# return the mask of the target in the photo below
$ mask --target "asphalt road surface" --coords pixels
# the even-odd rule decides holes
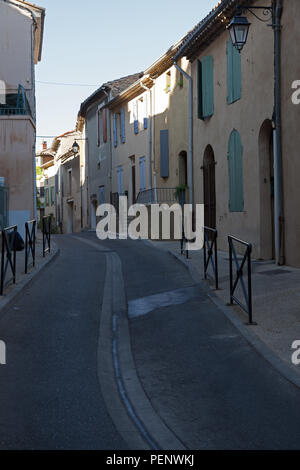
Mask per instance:
[[[55,238],[62,254],[47,267],[4,314],[0,313],[0,338],[7,343],[7,365],[0,368],[0,449],[126,449],[127,445],[118,432],[117,424],[113,423],[106,408],[97,376],[97,349],[105,273],[105,254],[77,237],[96,243],[107,249],[115,251],[121,257],[126,294],[129,306],[131,342],[139,378],[155,410],[183,444],[190,449],[300,449],[300,391],[278,374],[246,341],[217,308],[193,282],[184,266],[167,253],[153,248],[141,242],[115,240],[100,243],[92,232],[75,236],[63,236]]]

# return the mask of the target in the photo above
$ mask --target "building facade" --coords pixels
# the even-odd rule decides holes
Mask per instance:
[[[35,149],[36,125],[35,100],[35,84],[34,67],[41,59],[45,10],[25,1],[13,0],[8,2],[0,1],[0,43],[7,46],[0,49],[0,60],[1,64],[0,75],[0,175],[3,179],[4,183],[9,189],[9,208],[8,221],[9,225],[17,224],[20,233],[24,235],[25,230],[24,225],[26,221],[36,217]]]

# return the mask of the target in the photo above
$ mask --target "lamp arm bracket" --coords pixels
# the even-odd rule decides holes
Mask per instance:
[[[247,11],[248,11],[255,17],[260,21],[265,23],[269,21],[270,17],[273,19],[273,6],[252,6],[242,5],[244,6],[239,6],[237,9],[237,13],[241,15],[242,14]],[[265,18],[262,18],[256,14],[253,10],[261,10],[264,17]]]

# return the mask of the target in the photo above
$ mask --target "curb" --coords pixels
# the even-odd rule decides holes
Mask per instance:
[[[182,263],[189,272],[192,278],[215,305],[220,309],[230,322],[234,325],[247,341],[265,360],[271,364],[274,369],[282,375],[285,379],[298,388],[300,388],[300,374],[294,370],[292,366],[287,363],[277,356],[275,352],[264,342],[250,331],[248,327],[236,316],[234,314],[230,308],[225,306],[217,296],[203,280],[195,267],[190,264],[190,263],[175,252],[171,250],[166,251],[181,263]],[[152,247],[157,248],[153,244],[152,244]]]
[[[60,253],[60,249],[56,248],[54,252],[47,256],[45,260],[36,268],[33,269],[30,273],[26,275],[20,283],[16,284],[12,291],[7,294],[3,296],[2,304],[0,307],[0,319],[5,313],[18,298],[23,292],[25,288],[26,288],[34,281],[38,274],[39,274],[49,265],[57,259]]]

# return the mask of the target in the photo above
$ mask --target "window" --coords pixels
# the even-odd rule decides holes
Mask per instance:
[[[100,146],[101,144],[102,126],[102,113],[99,108],[97,111],[97,145]]]
[[[243,184],[243,150],[240,136],[237,130],[233,130],[230,137],[229,142],[228,152],[229,174],[229,206],[230,212],[242,212],[244,209]]]
[[[100,186],[99,188],[98,203],[100,205],[104,204],[105,202],[105,188],[104,186]]]
[[[120,120],[120,127],[121,141],[123,144],[126,143],[125,123],[125,109],[123,108],[121,109]]]
[[[119,195],[123,195],[124,191],[123,184],[123,167],[121,166],[120,165],[117,169],[117,177],[118,189],[118,193]]]
[[[46,188],[45,191],[45,205],[48,206],[49,206],[49,188]]]
[[[134,133],[137,134],[139,133],[138,116],[138,100],[135,100],[133,104],[133,110],[134,128]]]
[[[198,82],[198,115],[199,119],[204,119],[210,117],[214,114],[214,62],[212,56],[207,56],[202,58],[202,60],[197,62],[198,74],[197,80]]]
[[[162,178],[168,178],[169,176],[169,147],[168,134],[168,130],[163,130],[161,131],[160,132],[160,173]]]
[[[117,115],[115,112],[113,115],[113,137],[114,147],[116,148],[118,146],[118,142],[117,127]]]
[[[145,157],[141,157],[139,162],[140,174],[140,189],[141,191],[145,191],[146,189],[146,159]]]
[[[56,187],[52,186],[50,191],[51,197],[51,205],[54,205],[55,203],[55,188]]]
[[[231,39],[227,43],[227,84],[228,88],[227,103],[230,104],[240,99],[241,97],[241,55],[233,45]]]
[[[68,194],[71,195],[72,193],[72,171],[70,168],[68,171]]]

